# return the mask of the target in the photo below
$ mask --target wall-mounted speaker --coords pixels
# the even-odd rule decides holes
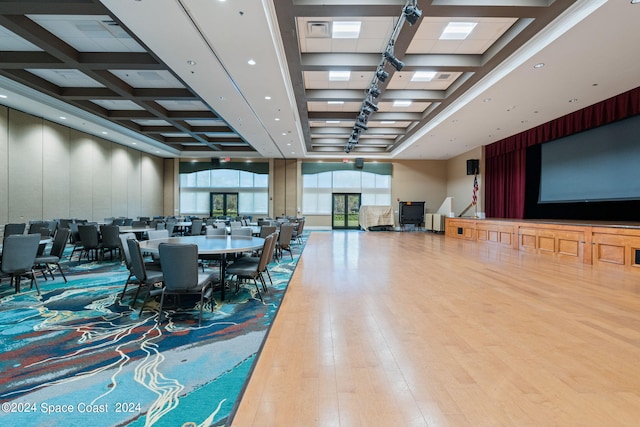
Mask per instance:
[[[364,158],[356,158],[355,161],[355,167],[358,169],[362,169],[364,165]]]
[[[466,169],[467,167],[466,174],[469,175],[475,175],[479,173],[479,159],[468,159],[466,165]]]

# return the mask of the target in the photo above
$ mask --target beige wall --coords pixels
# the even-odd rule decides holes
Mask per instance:
[[[484,160],[484,147],[479,147],[447,161],[446,188],[447,196],[453,196],[452,208],[456,216],[460,216],[472,201],[474,175],[466,175],[466,161],[470,159],[479,159],[479,173],[477,177],[479,189],[477,193],[478,201],[476,206],[478,215],[484,212],[484,196],[483,177],[485,161]],[[475,216],[476,209],[473,206],[464,213],[464,216]]]
[[[161,215],[164,210],[164,195],[163,190],[164,164],[162,159],[68,128],[16,110],[0,106],[0,223],[59,218],[83,218],[99,221],[112,216],[122,216],[131,217]]]

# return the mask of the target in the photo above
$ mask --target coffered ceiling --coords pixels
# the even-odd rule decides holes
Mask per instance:
[[[638,86],[640,82],[640,51],[633,46],[640,8],[626,0],[418,0],[226,0],[26,0],[0,2],[0,97],[0,103],[163,157],[386,158],[448,159]],[[467,36],[442,34],[449,23],[473,28]],[[332,33],[343,23],[355,23],[357,34],[336,36]],[[406,6],[416,6],[418,17],[403,13]]]

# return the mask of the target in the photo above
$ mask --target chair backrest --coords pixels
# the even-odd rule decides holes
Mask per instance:
[[[246,228],[242,227],[244,228],[231,228],[230,230],[230,234],[236,236],[251,236],[252,234],[252,229],[247,227]]]
[[[169,238],[169,233],[167,229],[161,229],[159,230],[149,230],[147,231],[147,235],[149,240],[165,238]]]
[[[66,245],[69,239],[69,236],[71,232],[69,228],[58,228],[55,233],[53,243],[50,251],[50,255],[55,256],[62,259]]]
[[[162,243],[158,246],[160,259],[166,292],[179,292],[197,288],[198,284],[198,247],[194,244],[176,244]]]
[[[191,231],[191,235],[200,235],[202,231],[203,224],[203,220],[199,219],[194,219],[192,220]]]
[[[131,258],[128,245],[127,240],[131,239],[136,240],[136,237],[134,233],[124,233],[119,235],[121,252],[123,253],[126,267],[131,270]]]
[[[303,231],[305,223],[305,219],[301,219],[298,221],[297,234],[300,235],[304,232]]]
[[[131,266],[130,270],[137,279],[143,282],[147,279],[147,274],[143,258],[138,241],[134,239],[130,239],[126,241],[129,251]]]
[[[269,252],[267,258],[267,265],[270,263],[274,256],[274,254],[279,235],[278,236],[278,232],[275,232],[271,234],[272,238],[271,246],[269,248]],[[266,269],[266,264],[265,267]]]
[[[116,225],[102,225],[100,228],[102,239],[103,246],[109,248],[114,248],[119,247],[120,243],[119,234],[119,227]]]
[[[136,220],[132,222],[131,226],[134,227],[145,227],[147,226],[147,222],[143,220]]]
[[[271,259],[273,254],[272,250],[272,246],[275,247],[275,240],[277,235],[274,233],[265,238],[265,240],[258,264],[258,272],[262,272],[266,270],[266,268],[269,263]]]
[[[124,226],[125,222],[125,218],[114,218],[113,222],[111,222],[115,225]]]
[[[93,225],[86,225],[80,224],[78,226],[79,238],[83,245],[87,249],[94,249],[99,246],[99,242],[98,229]]]
[[[276,232],[277,230],[277,226],[263,225],[260,229],[260,233],[259,237],[264,238],[265,238],[269,235]]]
[[[133,219],[131,218],[126,218],[123,225],[126,226],[131,226],[133,222]]]
[[[226,228],[214,228],[213,226],[209,225],[207,226],[206,227],[206,235],[209,236],[213,236],[217,235],[218,236],[222,236],[226,235]]]
[[[4,236],[6,237],[10,235],[23,235],[26,228],[26,223],[9,223],[4,226]]]
[[[239,221],[230,221],[230,223],[229,224],[232,229],[234,228],[238,228],[242,226],[242,223]]]
[[[32,269],[38,249],[41,236],[38,234],[28,234],[26,235],[10,235],[5,238],[3,245],[2,261],[0,268],[4,273],[20,273],[28,271]]]
[[[286,223],[281,225],[278,243],[281,245],[279,246],[287,247],[290,243],[293,233],[293,229],[296,228],[296,224]]]

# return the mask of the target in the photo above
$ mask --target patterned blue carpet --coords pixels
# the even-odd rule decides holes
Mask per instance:
[[[280,262],[272,262],[269,267],[273,281],[262,303],[257,297],[253,284],[241,287],[239,293],[227,292],[227,301],[219,302],[219,291],[213,313],[205,306],[202,325],[198,326],[197,301],[182,301],[180,308],[169,308],[162,326],[157,324],[157,303],[151,302],[139,317],[140,299],[134,309],[130,306],[136,288],[120,303],[117,298],[129,273],[123,265],[114,261],[62,263],[69,282],[65,284],[57,272],[55,281],[40,279],[41,297],[24,282],[22,294],[15,294],[5,278],[0,287],[0,425],[7,426],[223,426],[232,412],[283,297],[304,245],[293,244],[293,260],[286,251]]]

